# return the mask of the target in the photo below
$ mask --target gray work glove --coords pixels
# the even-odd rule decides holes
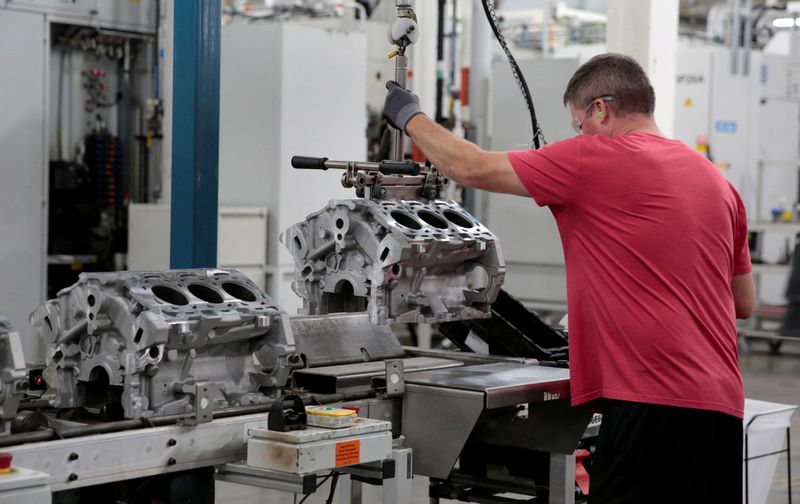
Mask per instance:
[[[405,132],[408,123],[415,115],[423,113],[421,109],[418,96],[404,89],[393,81],[389,81],[386,85],[388,92],[385,102],[383,115],[392,126]]]

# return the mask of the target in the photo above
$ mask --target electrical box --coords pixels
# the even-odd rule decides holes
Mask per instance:
[[[157,14],[156,9],[157,4],[156,0],[7,0],[4,7],[7,9],[48,14],[54,17],[59,21],[113,29],[141,32],[155,32]]]

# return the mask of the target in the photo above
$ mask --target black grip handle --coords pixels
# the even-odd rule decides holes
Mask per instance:
[[[409,161],[400,162],[398,161],[383,161],[379,163],[379,172],[386,175],[418,175],[420,172],[420,168],[419,164]]]
[[[325,157],[320,158],[303,156],[293,156],[291,160],[291,164],[294,168],[299,169],[313,169],[326,170],[328,169],[325,164],[329,158]]]
[[[306,429],[307,423],[307,416],[302,398],[296,395],[287,395],[278,397],[273,404],[267,419],[268,423],[268,430],[286,432],[292,430],[302,430]]]

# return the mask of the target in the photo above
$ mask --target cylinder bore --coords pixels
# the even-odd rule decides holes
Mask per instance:
[[[256,301],[257,297],[251,290],[247,288],[240,284],[231,282],[227,282],[222,284],[222,289],[227,293],[233,297],[243,301],[250,302]]]
[[[410,229],[416,230],[420,230],[423,226],[411,216],[403,212],[395,210],[390,213],[391,217],[400,225]]]
[[[151,288],[154,295],[159,299],[170,304],[182,306],[187,305],[189,301],[187,297],[183,293],[176,289],[168,286],[158,285]]]
[[[464,228],[470,228],[474,227],[474,224],[462,214],[451,210],[447,210],[442,213],[446,219],[458,226]]]
[[[190,293],[197,298],[206,302],[215,304],[222,303],[224,299],[221,293],[203,284],[191,284],[187,287]]]
[[[433,227],[440,229],[446,229],[449,227],[447,222],[443,219],[434,213],[426,210],[421,211],[417,212],[418,217],[425,222]]]

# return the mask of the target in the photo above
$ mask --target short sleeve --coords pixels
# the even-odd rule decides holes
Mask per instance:
[[[733,276],[749,274],[752,270],[748,239],[747,217],[745,207],[737,191],[731,185],[731,189],[734,193],[736,202],[736,217],[734,243],[734,251]]]
[[[567,205],[576,199],[578,177],[580,166],[582,144],[580,136],[559,141],[536,150],[518,151],[509,152],[508,156],[514,170],[521,181],[535,201],[540,206],[563,206]]]

